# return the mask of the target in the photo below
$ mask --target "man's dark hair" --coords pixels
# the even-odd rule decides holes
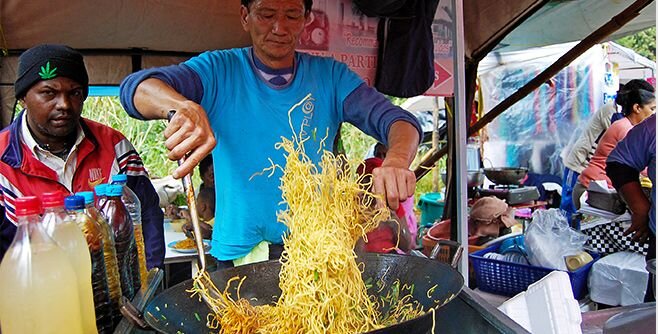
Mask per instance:
[[[311,9],[313,4],[313,0],[303,0],[305,10],[307,13],[310,12]],[[248,10],[250,4],[256,0],[241,0],[241,5],[246,7]]]
[[[212,154],[208,154],[204,159],[203,158],[199,164],[199,170],[200,174],[204,174],[211,168],[213,168],[213,163]]]

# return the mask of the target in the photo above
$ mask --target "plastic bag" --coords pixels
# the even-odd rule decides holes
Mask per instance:
[[[567,271],[565,260],[565,256],[575,255],[582,252],[584,244],[588,240],[588,236],[573,229],[568,225],[566,217],[560,209],[550,209],[546,210],[538,210],[534,212],[532,221],[526,231],[525,238],[525,245],[531,265]]]

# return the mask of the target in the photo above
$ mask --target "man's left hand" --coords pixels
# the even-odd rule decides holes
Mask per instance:
[[[374,169],[372,173],[373,177],[373,187],[375,194],[382,195],[387,203],[377,203],[381,206],[387,204],[392,210],[397,210],[401,202],[405,200],[414,194],[416,182],[415,174],[406,167],[406,161],[397,163],[392,159],[386,159],[381,167]]]

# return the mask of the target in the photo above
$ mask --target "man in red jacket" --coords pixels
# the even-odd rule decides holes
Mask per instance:
[[[0,133],[0,235],[0,260],[3,256],[16,233],[15,198],[23,196],[40,196],[43,192],[61,191],[67,194],[92,190],[96,185],[109,182],[112,175],[121,173],[128,175],[128,185],[137,195],[141,201],[143,229],[148,267],[162,267],[165,253],[163,225],[163,214],[159,207],[158,197],[150,181],[139,156],[130,142],[119,132],[109,127],[81,117],[84,101],[88,94],[88,76],[81,54],[67,46],[43,44],[25,51],[19,58],[18,75],[15,84],[15,96],[24,108],[13,123]]]

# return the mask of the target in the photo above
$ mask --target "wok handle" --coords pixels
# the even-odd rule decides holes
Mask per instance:
[[[154,268],[149,271],[147,277],[147,284],[141,288],[135,296],[132,302],[122,295],[121,304],[119,309],[125,320],[122,320],[118,325],[114,332],[116,334],[132,333],[134,327],[135,327],[145,330],[153,330],[144,319],[143,311],[142,311],[153,296],[160,285],[164,275],[164,271],[158,268]]]
[[[429,258],[441,261],[449,264],[452,268],[456,269],[458,265],[461,258],[463,252],[463,248],[460,243],[455,241],[442,239],[437,241],[430,254]],[[447,248],[448,254],[447,258],[437,258],[442,252],[443,248]],[[453,248],[454,249],[454,253],[450,259],[450,255]]]
[[[146,322],[143,317],[143,313],[138,310],[128,299],[128,298],[122,295],[121,300],[120,312],[128,321],[136,327],[143,330],[153,330]]]

